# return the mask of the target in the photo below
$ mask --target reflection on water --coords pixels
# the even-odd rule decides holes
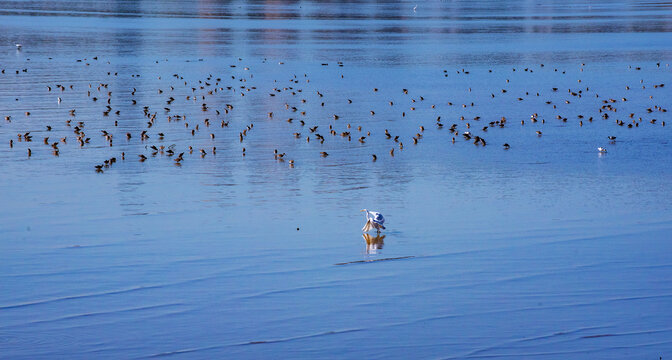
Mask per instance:
[[[166,54],[187,58],[221,55],[303,61],[317,60],[346,61],[350,64],[400,66],[467,64],[506,64],[520,62],[581,61],[604,61],[616,55],[639,59],[669,56],[670,48],[649,48],[647,42],[664,42],[672,28],[669,21],[670,5],[665,3],[607,1],[598,4],[575,1],[548,4],[530,2],[497,4],[493,1],[439,1],[422,4],[413,12],[414,3],[399,1],[380,3],[357,1],[347,3],[315,1],[284,2],[246,1],[235,2],[185,1],[129,1],[117,0],[105,4],[81,2],[6,2],[0,10],[3,19],[1,39],[8,43],[22,42],[29,53],[70,56],[85,43],[89,52],[132,57]],[[613,33],[626,48],[605,46]],[[80,34],[94,27],[98,30],[82,43]]]
[[[366,254],[377,254],[380,252],[377,250],[382,250],[384,245],[384,240],[386,236],[379,233],[373,236],[368,233],[361,234],[364,239],[366,244]]]

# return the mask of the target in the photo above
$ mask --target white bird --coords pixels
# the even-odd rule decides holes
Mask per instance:
[[[15,45],[18,51],[19,50],[22,48],[22,44],[18,43],[15,44]]]
[[[413,8],[413,12],[416,12],[417,8],[417,3]]]
[[[607,149],[602,147],[599,147],[597,148],[598,152],[603,153],[607,153]]]
[[[385,229],[384,224],[385,220],[382,214],[378,212],[373,211],[369,211],[365,209],[361,210],[361,212],[365,212],[365,214],[367,221],[365,225],[362,230],[363,232],[367,232],[375,228],[379,234],[381,229]]]

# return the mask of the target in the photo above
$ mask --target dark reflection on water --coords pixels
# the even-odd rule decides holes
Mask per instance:
[[[265,1],[227,2],[205,2],[164,1],[160,3],[128,1],[117,1],[104,4],[92,4],[84,2],[65,2],[7,2],[1,10],[7,14],[32,14],[38,16],[67,14],[81,16],[101,16],[121,18],[128,17],[187,17],[209,19],[234,19],[239,18],[273,20],[328,20],[332,19],[353,20],[406,20],[410,19],[429,20],[474,20],[495,19],[521,21],[542,20],[607,19],[622,18],[624,14],[631,19],[652,16],[665,16],[666,14],[649,11],[669,10],[669,3],[629,3],[618,1],[611,1],[599,3],[565,2],[552,4],[544,3],[533,4],[529,3],[495,3],[491,1],[445,1],[422,4],[395,1],[371,3],[367,1],[331,2],[319,1],[297,1],[269,2]]]

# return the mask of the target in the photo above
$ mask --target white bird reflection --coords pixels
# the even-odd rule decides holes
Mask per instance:
[[[377,254],[379,249],[380,251],[384,245],[384,239],[386,235],[382,235],[378,234],[374,236],[367,233],[361,234],[364,239],[366,244],[366,254]]]

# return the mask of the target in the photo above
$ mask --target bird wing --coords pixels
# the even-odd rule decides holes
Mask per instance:
[[[382,214],[378,212],[370,212],[371,218],[372,221],[381,225],[385,222],[385,220]]]

